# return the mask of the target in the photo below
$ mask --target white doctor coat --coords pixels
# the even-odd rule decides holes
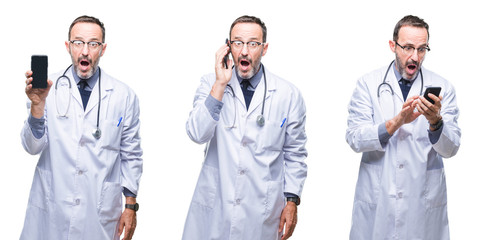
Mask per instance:
[[[389,91],[384,91],[389,87],[382,87],[381,99],[377,97],[377,87],[382,83],[387,67],[377,70],[359,79],[349,106],[348,128],[346,132],[346,140],[354,151],[363,153],[356,187],[350,238],[355,240],[398,239],[409,239],[436,240],[449,239],[449,231],[447,215],[447,200],[444,168],[442,158],[448,158],[454,156],[459,149],[461,132],[457,122],[459,112],[456,102],[455,90],[449,82],[436,74],[423,68],[424,85],[422,92],[429,86],[438,86],[442,87],[441,95],[443,96],[441,113],[444,123],[440,138],[435,144],[431,143],[428,134],[429,123],[424,116],[419,116],[414,122],[404,125],[394,133],[386,146],[382,147],[379,141],[378,130],[379,125],[392,118],[399,113],[404,102],[401,90],[395,76],[392,65],[386,80],[394,90],[394,95]],[[408,97],[420,94],[421,80],[420,75],[412,86]]]
[[[307,156],[305,126],[306,109],[300,92],[292,84],[274,75],[266,70],[267,89],[264,115],[266,120],[263,128],[257,125],[256,118],[261,112],[265,86],[263,79],[259,82],[247,112],[242,90],[235,73],[229,82],[235,94],[227,86],[223,99],[224,104],[218,122],[212,118],[204,103],[215,81],[215,74],[206,75],[201,80],[201,84],[196,93],[193,107],[186,125],[187,133],[194,142],[207,143],[204,161],[186,220],[183,236],[184,240],[236,239],[251,240],[268,240],[281,239],[278,230],[281,213],[285,205],[284,191],[301,196],[302,191],[307,172],[307,167],[304,161]],[[229,128],[235,123],[235,128]]]
[[[92,136],[92,131],[96,128],[98,99],[98,81],[93,89],[85,111],[82,104],[82,100],[70,69],[66,74],[72,81],[68,118],[58,117],[55,98],[55,81],[46,100],[45,115],[46,132],[41,139],[35,139],[27,120],[21,134],[23,147],[29,154],[41,154],[35,171],[23,229],[20,239],[50,240],[55,239],[116,239],[117,225],[123,209],[122,193],[124,186],[136,195],[142,170],[142,150],[140,146],[139,125],[139,105],[137,97],[129,87],[101,71],[101,96],[100,119],[101,138],[97,140]],[[49,76],[51,80],[56,80],[62,73]],[[59,100],[58,104],[68,104]]]

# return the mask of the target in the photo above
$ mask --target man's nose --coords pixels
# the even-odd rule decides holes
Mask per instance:
[[[243,44],[241,54],[245,56],[248,55],[248,49],[247,44]]]
[[[419,49],[415,49],[410,57],[411,59],[417,62],[418,62],[419,57],[418,50]]]
[[[89,49],[88,44],[84,44],[84,45],[81,52],[83,55],[88,55],[89,51]]]

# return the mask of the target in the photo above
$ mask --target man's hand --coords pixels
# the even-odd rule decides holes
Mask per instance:
[[[442,96],[438,97],[437,97],[433,94],[429,93],[429,97],[433,100],[434,100],[435,104],[430,103],[430,102],[423,97],[420,97],[417,102],[417,108],[418,112],[425,116],[425,117],[429,122],[432,126],[439,122],[442,118],[440,112],[442,106],[440,101],[444,98]]]
[[[25,74],[26,78],[26,85],[25,90],[26,94],[30,100],[31,102],[31,115],[36,118],[42,118],[44,114],[45,102],[46,98],[53,83],[51,80],[47,80],[48,85],[46,89],[33,88],[31,83],[33,79],[32,76],[33,72],[28,70]]]
[[[420,97],[417,96],[413,96],[413,97],[408,98],[403,105],[400,113],[392,119],[387,121],[386,124],[387,132],[391,135],[393,135],[395,131],[399,129],[403,124],[407,124],[413,122],[417,117],[421,115],[421,113],[419,112],[414,112],[415,108],[417,104],[415,100],[416,100]]]
[[[122,233],[125,228],[125,231],[123,240],[131,240],[133,236],[136,226],[137,222],[136,217],[136,213],[134,210],[126,208],[122,214],[120,219],[118,231],[118,233],[119,237]],[[134,204],[136,203],[136,199],[132,197],[126,197],[126,203],[129,204]]]
[[[287,203],[285,207],[282,211],[281,217],[280,219],[279,232],[282,232],[285,225],[285,231],[282,237],[282,240],[285,240],[292,236],[293,233],[297,222],[297,207],[295,203],[290,201],[287,201]]]
[[[220,101],[221,101],[223,97],[224,91],[232,76],[232,72],[233,60],[229,59],[228,62],[228,68],[225,68],[224,64],[223,59],[229,52],[229,46],[225,43],[218,51],[217,49],[216,55],[215,66],[216,80],[214,84],[210,93],[213,97]]]

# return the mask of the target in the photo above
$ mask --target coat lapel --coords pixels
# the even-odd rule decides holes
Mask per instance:
[[[98,89],[100,84],[101,90],[101,100],[105,99],[108,93],[112,88],[113,90],[113,85],[111,80],[110,78],[104,71],[100,70],[101,72],[99,80],[97,82],[92,90],[87,106],[85,110],[85,114],[89,114],[92,109],[96,109],[98,105],[99,101],[99,95],[98,93],[99,89]],[[97,111],[95,111],[95,114],[97,114]]]
[[[83,108],[83,104],[81,96],[74,77],[73,76],[73,67],[72,65],[71,70],[67,71],[68,72],[64,75],[69,79],[71,86],[71,93],[73,97],[75,100],[75,104],[78,104],[82,110]]]
[[[276,88],[276,83],[273,79],[272,75],[265,68],[265,73],[262,77],[261,81],[260,82],[257,86],[248,110],[248,115],[252,114],[254,111],[257,112],[261,112],[263,104],[264,98],[265,96],[265,101],[267,101],[271,96]],[[265,79],[267,83],[267,86],[265,86]],[[265,87],[267,87],[267,90],[265,94],[265,91]]]
[[[395,98],[397,98],[402,102],[404,102],[403,97],[402,90],[401,90],[398,82],[394,72],[395,64],[396,63],[394,63],[387,74],[388,74],[386,81],[391,86],[394,91]]]

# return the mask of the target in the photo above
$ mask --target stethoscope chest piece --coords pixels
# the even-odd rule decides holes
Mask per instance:
[[[257,119],[257,124],[261,127],[263,127],[265,124],[265,119],[263,115],[264,114],[262,114],[258,116]]]
[[[92,133],[93,137],[96,139],[100,139],[101,135],[101,130],[98,128],[97,128],[93,130]]]

